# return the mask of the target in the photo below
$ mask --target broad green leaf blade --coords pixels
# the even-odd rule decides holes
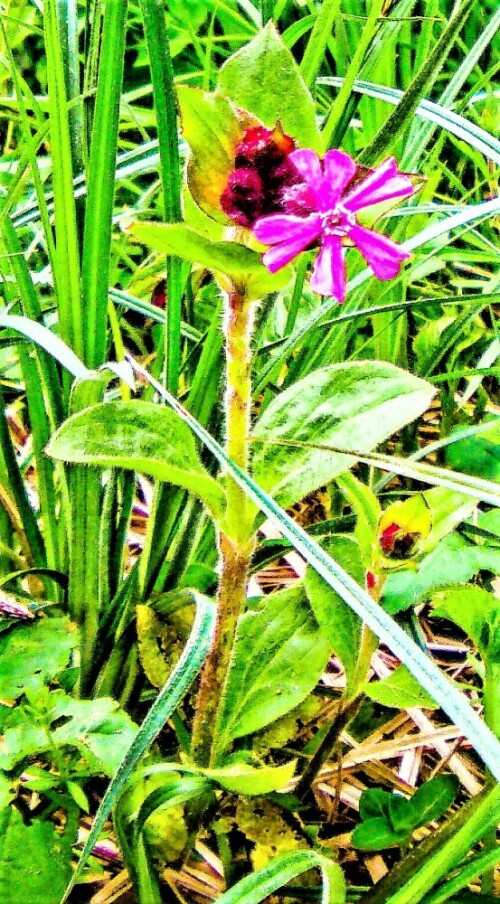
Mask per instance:
[[[448,619],[462,629],[474,643],[485,660],[491,659],[500,662],[500,605],[497,597],[478,586],[457,584],[434,594],[432,601],[435,615]]]
[[[469,704],[460,694],[432,661],[393,619],[332,559],[325,552],[288,514],[245,473],[229,459],[222,447],[196,420],[182,405],[139,365],[133,362],[134,370],[148,380],[168,403],[173,410],[177,412],[264,514],[272,520],[281,532],[305,558],[368,626],[395,654],[408,668],[426,691],[435,699],[455,724],[461,728],[496,779],[500,782],[500,743]]]
[[[258,610],[245,612],[238,625],[231,669],[225,692],[225,705],[220,718],[218,748],[220,756],[232,740],[259,730],[299,705],[314,688],[326,666],[329,653],[329,643],[322,634],[310,610],[303,588],[299,586],[265,597]]]
[[[135,400],[130,402],[111,402],[93,406],[69,418],[53,436],[46,450],[52,457],[71,463],[107,467],[115,467],[135,470],[188,489],[201,499],[216,518],[220,516],[224,506],[224,494],[222,489],[203,467],[199,458],[192,433],[170,409],[147,402]]]
[[[135,767],[177,707],[199,671],[208,651],[215,622],[215,608],[212,602],[196,593],[196,617],[188,642],[177,665],[165,686],[158,695],[128,750],[117,769],[113,778],[105,793],[75,871],[60,904],[67,900],[75,884],[78,880],[110,812],[123,790]]]
[[[29,826],[24,823],[22,816],[15,807],[9,807],[2,811],[0,818],[0,899],[11,904],[25,904],[29,902],[44,904],[59,904],[66,884],[71,874],[71,850],[77,839],[77,827],[75,818],[70,818],[63,833],[59,833],[54,823],[37,818]]]
[[[357,361],[334,365],[316,370],[280,394],[273,400],[257,423],[253,437],[256,445],[253,462],[253,470],[256,481],[286,507],[349,469],[356,462],[356,456],[340,455],[324,449],[307,448],[307,443],[332,446],[347,451],[367,452],[427,410],[436,390],[428,383],[386,362]],[[301,448],[292,443],[305,443]]]
[[[425,692],[419,683],[404,665],[400,665],[390,676],[382,680],[366,683],[363,688],[366,695],[384,706],[400,709],[406,709],[417,707],[436,709],[437,705],[431,696]]]
[[[283,855],[274,859],[268,866],[254,872],[240,881],[232,888],[218,898],[218,904],[259,904],[283,886],[298,876],[313,868],[319,868],[322,875],[322,889],[321,904],[345,904],[345,883],[340,867],[335,863],[315,851],[297,851]]]
[[[224,64],[219,75],[218,90],[229,97],[237,106],[252,113],[268,127],[274,127],[279,120],[284,131],[295,139],[300,146],[312,148],[321,152],[322,142],[316,123],[314,102],[291,53],[285,46],[271,21],[253,40],[236,53]]]
[[[420,786],[411,799],[411,804],[419,825],[425,825],[441,817],[455,800],[459,789],[459,783],[456,775],[439,775]]]
[[[65,617],[50,619],[45,618],[19,625],[0,635],[0,698],[4,701],[14,701],[28,690],[35,690],[44,684],[47,680],[51,680],[66,667],[73,649],[77,643],[76,626]]]
[[[358,849],[368,851],[379,851],[406,843],[409,835],[408,830],[404,829],[396,830],[385,817],[374,817],[366,820],[356,827],[352,834],[352,846]]]
[[[236,242],[215,242],[183,224],[135,223],[128,230],[135,238],[150,247],[170,255],[176,255],[189,262],[200,264],[208,269],[227,275],[236,283],[244,284],[249,297],[259,298],[271,291],[275,291],[287,284],[291,276],[291,268],[284,268],[276,274],[271,274],[262,263],[262,255]]]
[[[305,580],[305,586],[309,602],[321,629],[328,640],[331,648],[341,660],[346,673],[347,685],[349,690],[355,675],[362,633],[362,623],[358,616],[347,606],[343,600],[314,569],[308,568]],[[325,546],[329,554],[339,561],[355,581],[360,585],[364,584],[364,572],[359,545],[350,537],[337,536],[332,538]]]
[[[51,717],[54,723],[53,736],[54,742],[62,747],[68,745],[81,750],[83,756],[90,754],[98,763],[100,768],[111,778],[120,764],[124,753],[131,745],[137,733],[137,727],[126,713],[120,709],[116,701],[103,697],[92,700],[80,700],[72,699],[62,692],[56,692]]]

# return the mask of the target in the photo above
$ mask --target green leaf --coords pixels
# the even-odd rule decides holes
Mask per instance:
[[[249,611],[242,616],[238,624],[232,665],[227,684],[224,710],[221,717],[219,747],[220,753],[234,739],[257,731],[291,710],[304,700],[316,685],[327,663],[330,647],[310,611],[303,588],[299,586],[269,595],[256,611]]]
[[[378,851],[403,844],[407,842],[409,833],[405,830],[398,831],[393,828],[388,820],[384,817],[374,817],[368,819],[355,828],[352,834],[351,842],[353,847],[361,850],[372,851]]]
[[[429,535],[421,541],[421,549],[428,553],[435,548],[442,539],[446,536],[459,524],[470,516],[477,509],[477,501],[463,494],[455,492],[443,487],[434,487],[422,493],[431,515],[431,529]]]
[[[473,641],[484,659],[491,658],[495,661],[500,661],[500,605],[497,597],[483,589],[472,585],[456,585],[439,592],[433,596],[434,614],[448,619],[461,628]]]
[[[383,680],[367,683],[363,687],[364,693],[372,699],[384,706],[400,709],[408,709],[414,707],[437,709],[437,704],[433,699],[421,686],[404,665],[400,665],[391,675]]]
[[[4,701],[14,701],[28,690],[36,690],[64,669],[68,662],[71,652],[77,643],[76,626],[63,617],[51,619],[46,618],[13,627],[10,631],[0,635],[0,699]]]
[[[345,904],[345,883],[340,867],[335,863],[313,850],[307,851],[294,851],[275,858],[271,863],[247,876],[218,898],[218,904],[260,904],[281,887],[312,868],[320,868],[322,875],[322,889],[321,904]]]
[[[359,804],[359,815],[363,821],[373,818],[384,818],[388,819],[389,815],[389,806],[392,794],[380,788],[372,788],[362,792]]]
[[[262,795],[283,790],[294,775],[296,765],[296,761],[292,761],[283,765],[274,767],[264,766],[257,768],[247,763],[240,763],[215,769],[204,769],[199,772],[217,783],[223,788],[233,793],[249,796]]]
[[[64,894],[60,904],[66,902],[74,886],[78,880],[104,825],[106,819],[123,790],[137,764],[149,746],[158,735],[186,692],[199,671],[208,651],[215,623],[215,608],[212,602],[199,594],[194,594],[197,608],[195,621],[188,641],[181,657],[169,680],[157,696],[132,743],[123,757],[106,791],[94,820],[92,828],[86,841],[79,861]]]
[[[481,435],[460,440],[446,447],[445,452],[445,460],[448,467],[479,477],[494,481],[500,482],[500,428],[496,419],[492,424],[491,429]]]
[[[246,128],[257,123],[255,119],[247,114],[236,110],[227,98],[219,94],[208,93],[196,88],[180,86],[177,91],[183,135],[189,145],[191,152],[188,162],[187,179],[189,189],[198,206],[212,218],[226,224],[230,222],[220,207],[220,197],[226,186],[229,174],[234,169],[235,149],[241,139]]]
[[[283,43],[273,23],[269,22],[267,26],[249,43],[231,57],[223,66],[219,76],[218,89],[240,107],[254,114],[267,126],[271,127],[280,122],[285,132],[290,135],[302,146],[322,152],[322,142],[316,122],[314,103],[292,55]]]
[[[405,610],[430,597],[434,590],[452,582],[467,582],[482,570],[488,570],[500,574],[500,549],[489,546],[481,546],[470,543],[458,534],[453,533],[441,541],[437,547],[421,561],[418,572],[406,570],[390,574],[384,586],[382,601],[384,608],[392,614]]]
[[[456,776],[451,774],[437,776],[424,784],[415,792],[410,802],[418,821],[415,825],[424,825],[440,818],[449,808],[455,799],[459,789],[459,782]]]
[[[53,436],[46,450],[52,457],[73,463],[107,467],[116,467],[136,470],[191,491],[203,501],[214,517],[220,517],[224,504],[223,490],[204,468],[198,455],[192,433],[170,409],[147,402],[136,400],[129,402],[111,402],[93,406],[70,417]]]
[[[284,506],[288,506],[350,468],[357,458],[308,445],[312,443],[349,451],[368,452],[425,411],[436,391],[430,384],[386,362],[357,361],[346,364],[337,364],[316,370],[280,394],[273,400],[257,423],[254,435],[256,446],[253,465],[255,480]],[[292,443],[303,443],[295,448]]]
[[[30,825],[25,824],[21,815],[15,807],[9,807],[0,814],[0,900],[14,904],[24,904],[28,901],[39,904],[59,904],[66,884],[71,874],[71,850],[77,839],[75,821],[71,819],[63,833],[59,833],[54,823],[37,819]]]
[[[308,567],[305,580],[305,587],[309,602],[320,627],[336,655],[340,658],[345,669],[348,689],[350,689],[356,671],[362,631],[362,623],[358,616],[347,606],[343,600],[314,569]],[[326,551],[342,564],[345,569],[358,584],[363,584],[365,571],[362,563],[360,547],[354,539],[346,536],[337,536],[331,538],[325,546]]]
[[[411,807],[411,802],[399,794],[396,793],[391,795],[389,803],[389,818],[394,831],[398,832],[402,831],[409,832],[413,830],[415,824]]]
[[[271,291],[276,291],[286,285],[291,277],[291,269],[287,267],[272,275],[264,266],[261,254],[237,242],[222,241],[216,242],[183,224],[164,224],[152,223],[134,223],[128,230],[134,237],[148,246],[171,255],[176,255],[187,261],[200,264],[213,271],[229,276],[232,281],[244,285],[250,298],[259,298]]]
[[[112,776],[123,758],[125,751],[129,748],[137,734],[137,727],[126,713],[120,709],[117,702],[107,698],[98,698],[94,700],[74,700],[62,692],[54,692],[52,704],[51,720],[56,726],[51,733],[54,743],[62,748],[67,745],[79,749],[84,756],[91,755],[91,760],[96,760],[100,767],[107,775]],[[59,719],[63,723],[57,727]]]

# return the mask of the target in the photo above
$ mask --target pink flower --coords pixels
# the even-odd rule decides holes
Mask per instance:
[[[399,172],[394,158],[387,159],[361,181],[355,181],[349,191],[357,170],[357,164],[350,156],[339,150],[328,151],[322,160],[313,150],[303,149],[292,152],[288,158],[299,172],[304,181],[303,186],[293,186],[287,209],[307,214],[279,213],[259,218],[253,227],[254,234],[261,243],[272,246],[263,256],[263,262],[271,273],[277,271],[306,249],[319,242],[320,248],[310,283],[312,290],[322,295],[332,295],[341,303],[346,295],[346,280],[343,247],[347,239],[356,245],[377,277],[382,280],[394,278],[399,272],[401,261],[411,257],[406,250],[386,236],[357,224],[356,214],[362,209],[380,202],[412,194],[415,189],[409,177]]]

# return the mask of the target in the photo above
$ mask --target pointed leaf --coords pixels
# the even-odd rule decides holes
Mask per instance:
[[[337,364],[316,370],[280,394],[273,400],[257,423],[254,433],[256,444],[253,464],[255,480],[284,506],[288,506],[350,468],[356,458],[307,445],[312,443],[349,451],[368,452],[425,411],[429,405],[436,390],[430,384],[388,363],[371,361],[357,361],[346,364]],[[305,444],[293,447],[293,442]]]
[[[329,645],[311,612],[302,587],[295,587],[266,597],[257,610],[247,612],[240,618],[235,643],[232,668],[229,675],[220,729],[220,752],[234,739],[249,734],[262,728],[299,705],[313,689],[320,678],[328,660]]]
[[[170,409],[151,403],[135,400],[130,402],[113,402],[96,405],[70,417],[53,436],[46,450],[52,457],[73,463],[135,470],[187,489],[200,498],[215,517],[219,517],[223,510],[224,496],[222,489],[208,473],[201,463],[191,431]]]
[[[284,44],[273,23],[269,22],[267,26],[249,43],[234,54],[222,67],[219,77],[218,89],[242,109],[250,111],[269,127],[273,127],[279,120],[285,132],[295,138],[299,145],[322,151],[321,138],[316,124],[314,103],[292,54]]]
[[[187,261],[200,264],[210,270],[229,276],[234,282],[244,285],[247,289],[247,294],[252,298],[259,298],[271,291],[276,291],[286,285],[291,276],[291,268],[284,268],[275,274],[271,274],[262,263],[262,255],[237,242],[222,241],[216,242],[183,224],[164,224],[152,222],[132,224],[128,230],[134,237],[146,245],[169,255],[175,255]]]

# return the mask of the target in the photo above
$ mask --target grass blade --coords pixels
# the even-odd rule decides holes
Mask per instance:
[[[169,46],[169,38],[166,24],[164,4],[158,0],[141,0],[145,31],[149,54],[157,123],[160,158],[160,170],[164,203],[164,219],[168,224],[182,221],[179,145],[174,84],[174,75]],[[180,365],[182,298],[182,261],[177,257],[167,256],[166,292],[168,303],[165,308],[166,324],[165,348],[166,368],[166,384],[170,392],[177,394]]]
[[[442,60],[446,57],[458,36],[474,5],[474,0],[464,0],[450,20],[428,58],[412,81],[397,107],[389,117],[370,143],[364,150],[361,156],[361,162],[369,165],[378,159],[381,154],[391,148],[404,127],[412,118],[421,98],[428,90],[435,80],[442,67]]]
[[[127,1],[106,3],[104,18],[97,92],[94,115],[87,185],[87,197],[82,264],[82,302],[84,307],[86,324],[83,342],[83,359],[91,369],[99,367],[105,360],[110,248],[114,195],[117,143],[123,71]]]
[[[308,87],[312,88],[322,64],[328,42],[331,38],[333,28],[341,6],[341,0],[324,0],[318,10],[300,67],[304,79]],[[377,6],[381,0],[377,0]]]
[[[176,708],[201,668],[209,647],[214,624],[215,608],[211,601],[200,595],[196,595],[197,612],[190,636],[179,661],[166,684],[157,697],[140,728],[136,737],[121,763],[105,793],[71,881],[65,893],[62,904],[67,900],[89,857],[107,818],[135,767],[149,746],[157,736],[172,713]]]
[[[322,876],[322,889],[321,904],[342,904],[345,900],[345,885],[342,873],[339,866],[314,850],[307,851],[295,851],[276,858],[268,865],[254,872],[240,881],[232,888],[218,898],[219,904],[259,904],[277,891],[284,885],[310,869],[315,868],[320,869]]]

